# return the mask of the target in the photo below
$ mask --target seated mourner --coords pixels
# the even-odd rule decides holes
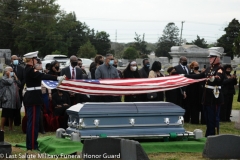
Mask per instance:
[[[1,130],[4,131],[4,127],[5,119],[8,118],[9,122],[9,130],[13,130],[13,120],[17,112],[17,108],[18,110],[21,106],[19,94],[19,88],[21,83],[13,71],[12,67],[6,67],[4,71],[4,75],[2,78],[1,82],[4,87],[0,89],[5,90],[5,91],[3,94],[6,100],[3,102],[2,103],[2,107],[1,126]]]
[[[63,117],[62,121],[60,123],[60,127],[67,128],[68,115],[67,115],[66,111],[71,105],[70,97],[69,96],[66,92],[62,92],[61,90],[57,90],[57,92],[52,95],[53,110],[53,114],[54,116],[58,116]]]

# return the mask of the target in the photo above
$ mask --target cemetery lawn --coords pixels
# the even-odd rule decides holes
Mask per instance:
[[[234,89],[236,90],[236,94],[234,95],[232,109],[235,110],[240,110],[240,102],[237,102],[237,101],[239,90],[238,88]],[[238,87],[238,86],[237,85],[237,87]]]
[[[202,153],[156,153],[152,154],[148,154],[149,158],[152,160],[158,160],[162,159],[171,160],[180,160],[205,159],[203,158],[202,157]],[[10,143],[13,145],[17,143],[25,142],[26,140],[26,135],[22,133],[21,126],[17,126],[19,127],[14,127],[14,130],[16,130],[12,132],[8,131],[8,127],[5,127],[5,141]],[[240,130],[235,129],[234,126],[234,122],[227,122],[223,123],[220,123],[220,133],[223,134],[229,134],[240,135]],[[189,131],[193,131],[196,129],[202,129],[204,134],[206,130],[206,126],[204,125],[194,125],[187,123],[184,125],[185,130]],[[17,154],[17,155],[21,154],[22,155],[26,153],[26,151],[22,149],[16,147],[12,147],[12,154]],[[47,132],[47,133],[43,135],[44,134],[39,133],[39,137],[50,136],[55,136],[55,132]],[[37,155],[38,153],[34,151],[32,151],[28,153]],[[1,116],[1,112],[0,110],[0,114]]]

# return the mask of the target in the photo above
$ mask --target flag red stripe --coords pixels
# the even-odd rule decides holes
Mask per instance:
[[[122,95],[137,94],[155,92],[169,90],[185,86],[190,84],[193,83],[205,80],[205,79],[196,80],[185,78],[187,77],[179,76],[169,76],[167,77],[154,78],[138,79],[122,79],[100,80],[100,84],[98,83],[86,82],[82,80],[66,80],[61,83],[58,87],[58,89],[80,93],[84,94],[97,95]],[[128,85],[131,84],[133,85]]]

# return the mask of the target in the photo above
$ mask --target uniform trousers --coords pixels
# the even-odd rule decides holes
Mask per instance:
[[[45,111],[44,113],[44,115],[46,111],[47,114],[50,114],[51,112],[49,101],[48,93],[44,93],[46,94],[42,94],[43,99],[44,103],[44,107],[46,107],[42,110]]]
[[[26,140],[27,150],[37,150],[38,148],[38,142],[37,142],[39,127],[39,121],[40,117],[41,107],[40,105],[35,105],[31,106],[27,106],[26,108],[27,116],[27,125]]]
[[[214,105],[216,106],[210,105],[206,105],[208,106],[203,106],[204,108],[204,114],[205,116],[207,129],[206,130],[205,137],[212,135],[213,135],[217,134],[215,130],[216,128],[218,133],[219,133],[219,123],[220,119],[219,115],[220,111],[220,105]]]

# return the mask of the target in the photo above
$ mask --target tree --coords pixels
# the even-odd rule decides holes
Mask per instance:
[[[18,48],[20,54],[22,55],[28,52],[37,50],[40,52],[40,56],[43,56],[52,52],[56,50],[57,42],[61,40],[61,36],[55,34],[56,24],[57,20],[57,16],[60,12],[60,6],[55,3],[56,0],[41,1],[29,0],[22,1],[21,14],[18,20],[17,19],[13,29],[13,32],[17,35],[15,39],[15,44]]]
[[[136,32],[135,35],[136,37],[134,39],[135,41],[132,46],[138,51],[139,51],[139,54],[142,55],[142,54],[146,55],[150,53],[149,49],[148,51],[147,48],[147,42],[145,40],[145,35],[144,33],[141,40],[140,36],[141,38],[141,35],[138,35]]]
[[[19,19],[21,12],[21,2],[20,0],[16,0],[6,1],[2,0],[4,1],[0,1],[0,25],[1,23],[0,32],[0,48],[4,48],[9,49],[11,50],[13,54],[18,54],[18,49],[16,45],[15,44],[15,40],[16,34],[13,33],[13,29],[15,25],[17,19]]]
[[[78,57],[87,58],[92,58],[96,56],[97,52],[95,48],[91,43],[89,40],[84,44],[85,45],[80,46],[78,53]]]
[[[237,38],[236,37],[234,41],[234,45],[233,49],[234,55],[238,55],[236,56],[240,57],[240,33]]]
[[[197,39],[191,42],[194,43],[192,44],[199,46],[197,47],[206,48],[208,47],[207,41],[205,41],[203,37],[202,40],[197,34]]]
[[[60,51],[56,50],[50,54],[54,55],[58,55],[62,54]]]
[[[65,53],[69,56],[74,55],[76,55],[79,49],[79,45],[80,46],[86,43],[88,39],[88,30],[89,30],[85,23],[81,23],[81,22],[76,20],[76,16],[74,12],[66,14],[65,12],[62,12],[59,18],[58,22],[56,26],[55,34],[60,36],[61,38],[61,40],[56,44],[58,44],[57,48],[60,48],[61,51]]]
[[[224,30],[226,33],[220,37],[217,41],[217,46],[219,47],[223,47],[224,49],[225,54],[226,52],[226,56],[230,56],[233,59],[234,54],[235,55],[239,55],[239,51],[238,53],[235,47],[234,49],[235,39],[239,36],[240,28],[240,24],[238,20],[235,19],[234,18]],[[237,46],[237,43],[236,44]]]
[[[91,35],[89,35],[93,37],[90,40],[91,42],[94,46],[97,51],[97,54],[103,55],[107,55],[105,54],[110,53],[111,46],[109,37],[109,33],[108,35],[105,31],[97,32],[94,36],[94,30],[93,30]]]
[[[179,40],[178,36],[179,34],[179,30],[177,26],[175,26],[175,23],[171,23],[173,22],[169,23],[168,23],[163,31],[163,33],[162,37],[160,37],[158,41],[156,50],[155,51],[156,56],[159,57],[163,56],[166,57],[171,58],[170,54],[169,54],[171,47],[179,44]]]
[[[131,60],[135,59],[139,57],[139,55],[137,51],[134,47],[128,47],[124,53],[123,56],[124,59],[131,59]]]

